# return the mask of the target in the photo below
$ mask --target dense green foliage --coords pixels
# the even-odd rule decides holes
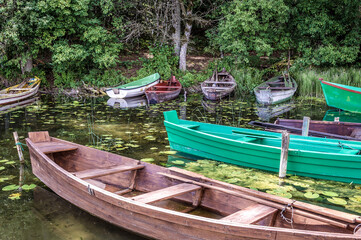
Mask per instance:
[[[37,75],[58,87],[77,87],[84,83],[101,87],[130,81],[158,71],[164,79],[175,73],[185,87],[207,78],[216,66],[220,69],[224,67],[233,73],[239,84],[239,91],[247,92],[261,81],[286,68],[288,60],[292,65],[290,71],[296,73],[301,89],[304,80],[309,92],[308,76],[322,74],[323,70],[308,70],[335,67],[351,68],[361,66],[361,3],[356,0],[313,1],[303,0],[248,0],[188,1],[179,0],[182,16],[188,15],[183,21],[194,22],[188,54],[195,50],[198,54],[211,53],[215,56],[226,56],[220,61],[216,61],[201,71],[192,70],[183,72],[178,70],[178,58],[175,54],[170,40],[174,25],[168,10],[177,1],[168,1],[162,0],[154,4],[150,1],[131,0],[127,1],[103,1],[87,0],[71,1],[50,0],[0,1],[0,78],[10,80],[19,79],[27,75]],[[125,55],[137,55],[147,51],[153,58],[141,58],[137,61],[142,68],[127,72],[130,62],[119,60]],[[356,74],[360,73],[351,69],[346,71]],[[347,83],[357,83],[348,78]],[[318,89],[313,89],[313,93],[319,93]],[[332,73],[329,78],[338,74]]]

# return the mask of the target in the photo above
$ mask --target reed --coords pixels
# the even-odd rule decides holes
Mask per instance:
[[[296,71],[292,73],[299,86],[298,89],[298,95],[304,97],[323,97],[323,94],[320,82],[319,83],[319,78],[322,78],[326,81],[357,87],[361,87],[361,69],[355,68],[331,68],[327,69],[309,69],[300,71]]]

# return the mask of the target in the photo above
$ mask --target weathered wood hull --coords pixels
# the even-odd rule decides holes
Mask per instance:
[[[178,119],[176,111],[164,112],[166,121],[164,123],[166,127],[171,148],[175,150],[198,156],[223,162],[275,172],[279,172],[281,145],[281,134],[279,133],[232,127],[184,120]],[[291,135],[288,156],[288,160],[287,173],[316,178],[359,184],[361,183],[361,155],[359,155],[361,148],[360,142],[310,137],[304,137],[296,135]]]
[[[256,98],[259,103],[266,104],[266,105],[277,104],[288,100],[292,98],[297,89],[297,84],[293,78],[290,78],[290,79],[292,86],[287,89],[272,89],[272,87],[266,87],[267,83],[272,82],[274,82],[278,77],[274,78],[273,78],[266,82],[261,84],[254,89],[254,91]]]
[[[328,106],[329,106],[341,109],[352,112],[356,112],[361,113],[361,88],[354,87],[325,81],[321,80],[321,84],[324,95]]]
[[[38,91],[40,86],[40,79],[39,81],[35,83],[32,87],[27,89],[25,88],[24,87],[24,91],[18,92],[20,93],[7,94],[5,90],[0,91],[0,105],[2,105],[14,103],[18,102],[31,97],[37,94]],[[10,91],[13,88],[9,88]]]
[[[237,85],[232,75],[224,70],[221,72],[214,72],[213,76],[202,83],[201,86],[202,92],[206,99],[214,101],[219,100],[227,96],[234,91],[234,90]]]
[[[235,220],[228,220],[232,213],[248,208],[265,197],[277,201],[285,203],[291,202],[291,200],[224,183],[203,177],[203,176],[175,168],[166,169],[162,167],[137,161],[132,159],[90,148],[53,138],[49,138],[41,133],[36,136],[32,133],[26,141],[29,149],[33,173],[58,195],[82,209],[111,223],[139,234],[158,239],[297,239],[361,239],[361,237],[352,234],[352,224],[356,222],[358,216],[340,212],[299,202],[293,202],[294,205],[304,209],[314,209],[333,218],[340,218],[344,220],[328,220],[310,213],[306,213],[313,218],[305,218],[303,210],[294,210],[293,225],[294,229],[279,217],[279,212],[271,211],[272,214],[259,218],[255,224],[240,223]],[[191,204],[195,198],[200,207],[216,211],[222,215],[230,215],[222,219],[213,219],[179,212],[139,201],[139,196],[124,197],[114,193],[115,186],[127,187],[131,178],[135,181],[134,190],[146,192],[143,196],[160,190],[174,187],[176,181],[181,181],[179,177],[184,177],[189,184],[201,178],[206,187],[200,191],[201,195],[189,193],[182,195],[174,195],[175,200]],[[111,175],[99,175],[99,170],[108,171],[115,165],[139,167],[135,175],[131,172],[118,172]],[[270,205],[281,209],[283,205],[265,202]],[[89,174],[89,169],[93,175],[92,179],[88,179],[83,176]],[[254,197],[243,196],[245,193]],[[98,175],[94,175],[94,171],[98,171]],[[290,211],[285,215],[290,217]],[[252,199],[258,199],[255,203]]]
[[[182,87],[181,83],[173,76],[171,79],[164,81],[160,82],[152,87],[148,88],[145,92],[147,99],[149,104],[152,104],[159,103],[171,100],[177,98],[181,91]]]

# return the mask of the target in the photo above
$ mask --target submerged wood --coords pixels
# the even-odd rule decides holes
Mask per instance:
[[[361,137],[358,133],[358,130],[361,129],[361,123],[341,122],[321,121],[311,120],[309,127],[309,135],[317,137],[324,137],[341,139],[357,141],[360,141]],[[274,124],[254,121],[251,121],[249,124],[256,126],[264,127],[269,129],[282,130],[286,130],[292,133],[302,135],[302,127],[303,121],[294,119],[277,119]]]
[[[58,195],[79,207],[109,222],[127,229],[152,238],[161,239],[294,239],[361,239],[361,237],[353,234],[354,225],[358,216],[300,202],[293,202],[293,225],[289,224],[280,217],[281,209],[286,208],[284,216],[291,218],[291,210],[282,204],[291,200],[210,179],[200,175],[176,168],[166,168],[69,142],[48,136],[47,132],[30,133],[26,141],[29,149],[33,173]],[[139,166],[144,166],[137,170],[135,179],[133,170],[120,172],[112,172],[107,175],[95,176],[91,181],[82,179],[73,174],[77,172],[92,171],[117,168],[123,166]],[[58,144],[73,146],[73,150],[45,154],[38,145],[44,147],[49,142],[53,148]],[[196,207],[222,215],[220,219],[205,217],[184,213],[190,211]],[[166,203],[173,201],[181,202],[187,206],[184,210],[165,209]],[[128,188],[133,178],[134,182],[134,191],[126,193],[121,196],[115,193]],[[102,183],[94,186],[94,182]],[[160,206],[156,203],[165,203]]]
[[[222,72],[218,72],[215,70],[212,76],[212,77],[205,81],[201,84],[202,91],[204,95],[207,99],[215,101],[215,100],[219,100],[229,95],[230,93],[234,91],[234,90],[237,85],[232,75],[224,70],[223,68]]]
[[[176,76],[172,76],[171,78],[165,81],[161,81],[157,84],[147,89],[145,92],[148,102],[148,104],[153,104],[171,100],[177,98],[181,91],[182,87],[181,83],[174,77]]]
[[[280,103],[288,100],[292,98],[297,89],[297,84],[295,80],[287,74],[287,75],[274,77],[267,81],[254,88],[254,92],[256,96],[257,102],[268,105]]]
[[[38,92],[41,80],[39,78],[35,77],[23,82],[22,83],[5,89],[0,91],[0,106],[3,105],[8,104],[15,103],[33,96]]]

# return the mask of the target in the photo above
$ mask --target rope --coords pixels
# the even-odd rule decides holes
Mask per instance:
[[[344,147],[344,146],[352,150],[360,150],[358,149],[353,148],[346,144],[342,143],[339,141],[338,140],[339,146],[339,148],[340,146],[342,150]]]
[[[15,145],[20,145],[20,146],[22,150],[23,152],[24,150],[23,145],[26,146],[27,146],[27,145],[20,142],[16,142],[18,143],[15,143]]]
[[[358,224],[354,229],[353,233],[355,234],[356,233],[358,228],[361,227],[361,224]]]
[[[295,199],[292,203],[285,205],[285,206],[282,210],[280,214],[281,218],[288,223],[291,224],[291,225],[293,229],[293,204],[295,201]],[[291,209],[291,218],[289,218],[285,217],[283,213],[284,213],[288,210],[286,209],[289,208]]]

